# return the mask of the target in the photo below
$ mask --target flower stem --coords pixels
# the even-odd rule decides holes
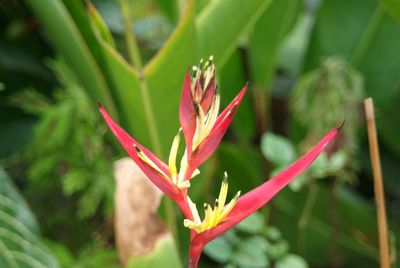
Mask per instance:
[[[203,249],[205,245],[201,244],[193,245],[191,243],[189,251],[189,268],[197,268],[200,257]]]
[[[379,235],[380,263],[382,268],[390,268],[390,257],[388,235],[387,219],[386,215],[384,195],[384,191],[383,182],[379,152],[378,142],[375,121],[373,101],[370,97],[369,99],[364,100],[365,112],[367,121],[368,135],[369,144],[370,150],[370,155],[372,167],[374,183],[375,200],[377,208],[378,227]]]

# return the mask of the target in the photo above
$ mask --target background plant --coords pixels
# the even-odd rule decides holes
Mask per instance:
[[[206,165],[199,181],[192,189],[193,199],[206,202],[217,192],[215,180],[226,169],[230,170],[231,188],[246,191],[261,183],[256,178],[268,178],[271,170],[282,165],[267,152],[274,146],[264,146],[265,139],[279,148],[281,142],[270,134],[288,137],[294,154],[300,154],[314,138],[304,133],[326,132],[332,121],[337,125],[343,122],[342,114],[332,116],[328,123],[325,108],[329,107],[338,112],[357,110],[362,96],[372,96],[376,104],[389,215],[394,241],[399,241],[398,221],[400,188],[397,179],[400,148],[398,138],[399,62],[395,56],[400,43],[399,6],[390,0],[324,1],[261,0],[241,1],[232,0],[194,1],[92,1],[104,22],[92,8],[90,12],[82,1],[44,1],[27,0],[2,2],[0,19],[3,24],[0,37],[0,154],[1,162],[36,214],[45,237],[65,246],[74,261],[89,250],[93,253],[115,252],[110,233],[112,228],[108,218],[111,191],[105,191],[105,185],[112,185],[110,161],[123,154],[111,143],[101,144],[103,132],[93,108],[98,100],[113,110],[113,116],[118,116],[122,125],[142,143],[166,159],[167,150],[178,126],[178,104],[184,73],[187,67],[212,54],[220,74],[218,78],[222,100],[229,101],[242,85],[250,80],[250,93],[238,112],[230,130],[216,154]],[[290,245],[290,252],[300,255],[312,266],[334,264],[338,267],[356,266],[375,267],[377,258],[375,220],[373,216],[372,187],[362,118],[355,116],[358,112],[346,112],[346,141],[353,145],[326,157],[328,167],[336,156],[345,168],[333,168],[327,174],[311,174],[304,178],[305,184],[295,194],[290,190],[283,191],[266,211],[268,225],[279,226],[282,236]],[[62,143],[52,148],[52,154],[44,154],[44,149],[32,144],[28,155],[26,149],[33,139],[34,131],[50,113],[64,115],[68,105],[78,111],[83,121],[73,119],[75,130],[53,136]],[[67,191],[60,178],[66,179],[70,170],[57,170],[57,160],[50,164],[39,180],[28,179],[28,172],[40,163],[61,155],[55,148],[69,153],[77,167],[82,167],[81,179],[69,179],[75,191]],[[70,230],[81,230],[80,235],[66,236],[50,223],[63,222],[65,218],[78,219],[77,207],[85,208],[83,196],[91,196],[100,202],[101,209],[86,213],[86,221],[98,224],[83,224],[81,220],[68,222]],[[67,146],[65,136],[78,140],[83,136],[96,146],[94,162],[83,165],[81,152]],[[79,90],[73,91],[48,63],[48,58],[61,58],[66,63]],[[39,100],[46,108],[34,115],[15,101],[27,87],[31,89],[25,100]],[[294,104],[307,96],[314,97],[303,103],[314,104],[313,110],[296,109]],[[173,228],[175,219],[162,208],[160,213],[169,219],[169,225]],[[314,83],[320,81],[325,88],[312,95]],[[57,202],[36,201],[56,194]],[[329,65],[329,59],[341,62],[336,69]],[[49,215],[51,204],[62,212]],[[82,104],[82,93],[87,97],[87,104]],[[204,260],[204,265],[213,265],[213,260]],[[265,160],[259,145],[262,149],[269,161]],[[341,92],[334,89],[339,83]]]

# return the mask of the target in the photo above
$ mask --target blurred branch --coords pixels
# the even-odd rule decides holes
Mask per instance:
[[[380,263],[382,268],[386,268],[390,267],[390,258],[389,247],[388,234],[387,219],[386,215],[384,195],[383,180],[380,161],[377,135],[375,121],[374,109],[372,97],[364,100],[365,113],[367,121],[368,132],[368,136],[370,151],[370,155],[373,173],[374,184],[375,198],[377,209],[380,254]]]

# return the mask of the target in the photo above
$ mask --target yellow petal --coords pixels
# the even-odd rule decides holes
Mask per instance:
[[[177,183],[177,175],[176,160],[179,147],[180,139],[180,134],[181,130],[179,130],[178,134],[175,136],[173,141],[169,156],[169,167],[172,179],[175,184]]]

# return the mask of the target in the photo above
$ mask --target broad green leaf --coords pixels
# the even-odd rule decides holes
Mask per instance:
[[[150,146],[156,153],[166,155],[173,137],[178,129],[178,111],[181,89],[183,82],[185,70],[191,64],[191,60],[195,51],[192,47],[191,39],[194,40],[194,22],[193,3],[188,8],[187,12],[175,31],[165,45],[145,68],[142,74],[131,66],[125,59],[106,42],[102,39],[100,35],[96,35],[102,47],[103,59],[107,68],[104,70],[112,83],[113,92],[116,102],[122,111],[121,115],[122,125],[127,126],[127,130],[137,139],[146,146]]]
[[[226,142],[222,142],[217,150],[218,168],[217,175],[222,176],[223,172],[228,171],[229,192],[234,193],[240,190],[243,193],[249,191],[268,178],[263,178],[262,171],[262,155],[255,147],[240,145]],[[219,181],[214,184],[219,188]]]
[[[111,33],[108,28],[108,27],[98,11],[97,10],[89,1],[88,3],[88,10],[90,21],[92,24],[92,28],[98,31],[98,32],[104,41],[105,40],[108,44],[114,48],[116,47],[116,45]]]
[[[48,268],[59,267],[57,260],[47,248],[40,240],[37,220],[31,211],[23,198],[19,193],[11,180],[4,171],[0,169],[0,267],[14,268],[33,267],[39,267]]]
[[[79,29],[61,0],[28,0],[27,2],[38,18],[45,29],[48,36],[52,42],[56,51],[62,55],[62,56],[71,67],[91,97],[93,101],[100,101],[106,105],[114,116],[116,116],[116,111],[112,100],[104,77],[89,47],[82,36]]]
[[[400,1],[396,0],[380,0],[380,1],[388,13],[393,17],[399,21],[400,21]]]
[[[113,94],[114,100],[119,110],[121,119],[119,123],[138,140],[146,146],[152,146],[151,137],[149,131],[149,127],[146,123],[146,115],[144,107],[144,104],[149,102],[149,100],[145,100],[143,94],[147,94],[147,90],[142,90],[138,72],[114,49],[99,35],[97,36],[102,47],[103,61],[107,67],[102,71],[106,72],[112,84]]]
[[[156,0],[156,2],[165,15],[172,23],[176,23],[179,19],[179,5],[178,0],[164,1],[166,0]]]
[[[352,1],[338,0],[327,0],[322,3],[311,39],[305,66],[306,69],[314,68],[325,58],[332,55],[340,55],[345,58],[364,75],[365,87],[368,95],[373,98],[376,106],[377,118],[385,118],[383,127],[378,123],[378,129],[384,141],[389,148],[399,148],[398,139],[394,138],[400,130],[396,114],[398,101],[400,92],[400,78],[399,74],[400,62],[396,56],[400,45],[400,30],[399,23],[391,18],[385,11],[380,2],[372,0],[356,0]],[[353,20],[356,15],[357,20]]]
[[[290,164],[294,159],[295,161],[296,153],[295,149],[290,141],[282,136],[277,135],[270,132],[266,132],[262,137],[261,144],[261,150],[266,158],[275,164],[280,166]]]
[[[176,250],[174,242],[172,236],[165,236],[159,238],[156,243],[152,251],[143,256],[133,257],[129,259],[127,267],[130,268],[143,268],[153,267],[176,268],[182,267],[182,266],[179,260],[178,252]]]
[[[282,41],[293,25],[298,15],[302,3],[298,0],[280,0],[278,1],[273,1],[269,7],[265,11],[254,26],[254,32],[250,35],[249,46],[249,58],[251,67],[253,83],[263,87],[269,87],[273,76],[278,55],[281,47]]]
[[[400,45],[400,28],[397,22],[393,21],[385,12],[381,5],[377,1],[371,0],[355,0],[350,2],[345,0],[327,0],[322,3],[312,35],[305,65],[306,70],[317,67],[326,57],[333,55],[339,55],[345,58],[364,75],[367,93],[379,104],[391,99],[399,88],[400,77],[397,75],[400,68],[400,62],[394,56],[397,52]],[[357,20],[354,20],[354,16],[357,16]]]
[[[383,116],[377,116],[377,125],[380,131],[381,136],[387,145],[387,149],[398,156],[400,156],[400,141],[398,138],[400,131],[400,118],[398,115],[399,112],[398,105],[400,102],[400,91],[396,97],[385,106],[376,107],[376,111],[379,115],[383,114]]]
[[[216,73],[219,79],[218,82],[218,86],[221,96],[221,109],[227,106],[238,93],[244,85],[248,82],[244,72],[243,60],[240,50],[236,49],[229,58],[223,68],[219,68]],[[240,138],[244,138],[247,140],[253,139],[256,133],[256,125],[254,117],[254,112],[251,103],[252,95],[251,89],[249,89],[239,108],[232,123],[231,130]]]
[[[196,19],[196,26],[198,33],[199,56],[207,59],[210,55],[214,55],[215,63],[217,67],[222,67],[226,62],[238,44],[241,37],[254,25],[270,4],[272,0],[248,0],[244,2],[240,0],[221,0],[217,1],[211,1],[202,11]]]
[[[293,28],[286,36],[282,42],[278,58],[279,63],[276,63],[282,71],[287,74],[293,77],[297,77],[299,75],[306,52],[308,45],[311,33],[312,27],[314,23],[314,15],[304,12],[299,17]]]
[[[182,87],[186,70],[189,66],[194,64],[196,49],[194,41],[195,39],[194,6],[194,1],[190,1],[184,15],[175,30],[166,42],[164,46],[150,62],[144,67],[144,82],[147,88],[142,89],[147,92],[154,117],[154,130],[157,134],[161,145],[161,151],[165,157],[178,128],[178,110]],[[147,124],[140,127],[151,127],[147,121]]]

